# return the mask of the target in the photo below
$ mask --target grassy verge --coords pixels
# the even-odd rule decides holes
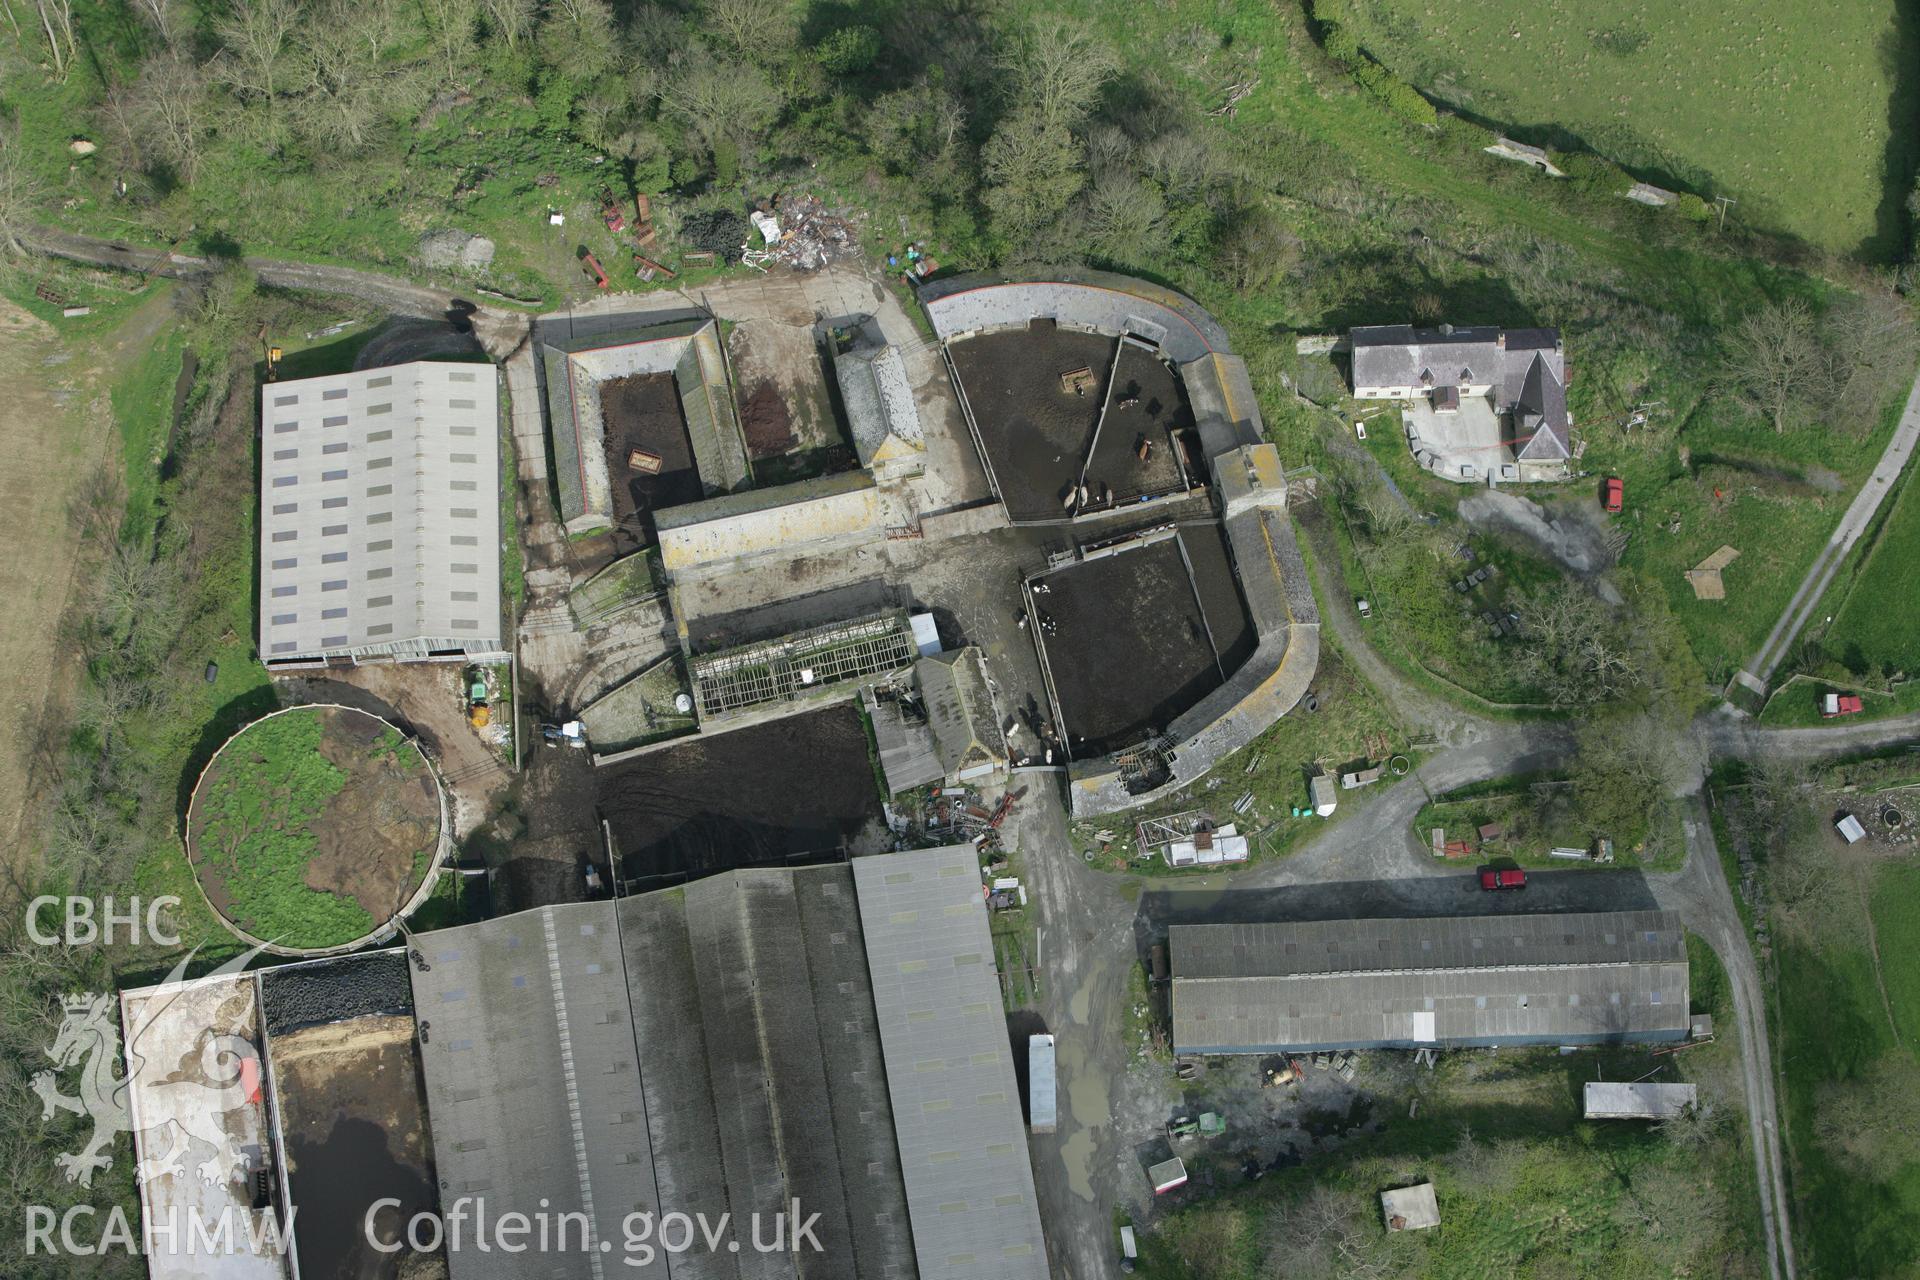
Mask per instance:
[[[1907,680],[1888,692],[1846,684],[1809,679],[1795,679],[1773,689],[1757,720],[1762,727],[1773,728],[1818,727],[1823,725],[1852,724],[1907,715],[1920,711],[1920,679]],[[1864,706],[1861,712],[1841,720],[1829,720],[1821,714],[1821,696],[1828,692],[1859,694]]]
[[[1898,606],[1913,599],[1913,567],[1920,562],[1920,487],[1914,483],[1915,471],[1910,465],[1901,484],[1901,490],[1882,522],[1829,625],[1818,639],[1821,650],[1855,674],[1877,671],[1920,674],[1920,629],[1913,609]]]
[[[1363,807],[1374,787],[1339,792],[1339,803],[1332,817],[1295,816],[1293,810],[1309,806],[1307,771],[1315,766],[1336,774],[1342,766],[1370,757],[1368,744],[1386,742],[1391,752],[1408,753],[1406,735],[1373,687],[1330,646],[1323,646],[1314,688],[1320,710],[1314,713],[1299,705],[1249,745],[1219,761],[1205,777],[1172,796],[1106,818],[1072,824],[1071,835],[1075,850],[1093,849],[1092,865],[1107,870],[1125,870],[1151,876],[1188,873],[1199,868],[1171,869],[1158,854],[1143,859],[1135,837],[1135,825],[1145,819],[1202,809],[1218,825],[1233,823],[1250,838],[1252,862],[1280,856]],[[1234,809],[1248,795],[1253,799],[1244,813]],[[1110,842],[1098,839],[1101,832],[1112,834]]]
[[[989,923],[997,970],[1000,978],[1004,1006],[1009,1012],[1032,1006],[1042,993],[1038,968],[1039,956],[1036,912],[1029,906],[1016,905],[989,912]],[[1026,884],[1024,857],[1016,850],[1002,850],[982,857],[983,870],[993,858],[1005,858],[1006,866],[996,873],[996,878],[1013,877]]]
[[[510,620],[518,620],[525,597],[525,568],[518,505],[517,452],[513,434],[513,419],[511,398],[506,379],[502,376],[499,389],[500,457],[501,560],[502,589]]]
[[[1447,840],[1465,840],[1476,847],[1475,857],[1538,868],[1575,869],[1606,865],[1586,861],[1550,857],[1549,848],[1589,849],[1595,843],[1573,808],[1568,782],[1540,776],[1497,779],[1436,798],[1416,813],[1411,829],[1424,848],[1434,827],[1444,828]],[[1685,847],[1677,812],[1669,806],[1649,814],[1639,826],[1608,833],[1615,849],[1614,866],[1630,865],[1658,871],[1677,870],[1684,860]],[[1478,829],[1496,823],[1503,833],[1493,841],[1480,842]]]

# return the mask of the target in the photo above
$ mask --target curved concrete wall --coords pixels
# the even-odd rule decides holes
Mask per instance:
[[[303,703],[273,711],[242,726],[221,745],[200,772],[191,795],[182,837],[197,890],[213,915],[237,938],[270,954],[304,958],[319,958],[348,954],[367,946],[386,943],[399,931],[399,924],[427,902],[452,852],[452,823],[447,786],[434,760],[419,740],[379,714],[337,703]],[[261,722],[287,713],[317,709],[353,712],[374,719],[403,736],[421,758],[433,780],[439,812],[439,826],[433,857],[419,887],[398,911],[364,935],[349,942],[326,947],[294,948],[254,936],[228,917],[207,895],[191,856],[194,813],[205,781],[228,747]]]
[[[1173,291],[1127,277],[1095,272],[1058,272],[1046,279],[1018,281],[984,275],[960,276],[925,287],[920,296],[940,340],[949,341],[968,333],[1028,325],[1034,318],[1052,318],[1061,324],[1111,334],[1132,333],[1152,341],[1177,364],[1231,350],[1224,330],[1195,302]]]

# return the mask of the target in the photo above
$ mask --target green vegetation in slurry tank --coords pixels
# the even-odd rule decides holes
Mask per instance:
[[[188,826],[189,849],[198,881],[215,909],[251,936],[294,949],[334,946],[362,937],[402,909],[428,873],[437,852],[441,821],[439,789],[418,749],[393,727],[368,714],[343,708],[305,707],[274,714],[247,727],[218,752],[196,788]]]

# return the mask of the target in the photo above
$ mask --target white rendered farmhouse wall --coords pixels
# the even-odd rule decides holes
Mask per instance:
[[[266,385],[261,389],[260,657],[269,664],[309,663],[331,659],[477,657],[501,653],[498,373],[487,364],[420,362]]]

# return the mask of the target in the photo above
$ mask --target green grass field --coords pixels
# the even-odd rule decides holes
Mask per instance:
[[[1758,649],[1884,446],[1893,422],[1893,411],[1870,432],[1859,436],[1815,431],[1780,434],[1693,399],[1681,385],[1668,386],[1688,419],[1684,432],[1676,434],[1670,425],[1631,439],[1597,422],[1599,404],[1588,418],[1588,468],[1624,478],[1627,510],[1616,519],[1632,534],[1621,562],[1661,587],[1711,683],[1720,684]],[[1741,554],[1724,572],[1726,599],[1699,600],[1683,573],[1725,544]],[[1814,474],[1821,467],[1839,477],[1840,492],[1823,491],[1802,477]],[[1679,447],[1690,449],[1691,463],[1683,463]]]
[[[1920,490],[1910,469],[1899,493],[1821,643],[1825,653],[1852,670],[1863,672],[1876,667],[1920,675],[1920,630],[1912,609],[1894,607],[1901,602],[1913,602],[1915,565],[1920,565]]]
[[[1883,868],[1876,880],[1870,903],[1877,938],[1888,940],[1881,950],[1882,974],[1902,1042],[1911,1048],[1920,1048],[1920,948],[1913,945],[1920,937],[1920,866],[1905,865]]]
[[[1821,1276],[1911,1276],[1920,1251],[1920,1132],[1906,1103],[1920,1076],[1920,966],[1913,943],[1920,930],[1920,870],[1910,865],[1885,865],[1857,873],[1869,878],[1864,892],[1855,887],[1853,869],[1835,869],[1846,882],[1835,892],[1833,908],[1815,915],[1811,930],[1790,932],[1777,952],[1779,1053],[1802,1265]],[[1867,931],[1869,909],[1880,959],[1878,981]],[[1794,838],[1818,838],[1814,824],[1804,824]]]
[[[1610,0],[1582,5],[1543,0],[1491,5],[1458,0],[1349,0],[1356,32],[1367,50],[1405,78],[1468,114],[1550,146],[1581,143],[1656,183],[1737,198],[1736,215],[1752,225],[1786,232],[1826,249],[1883,259],[1902,245],[1898,208],[1917,143],[1912,127],[1893,128],[1896,103],[1911,105],[1912,87],[1895,85],[1899,69],[1912,76],[1915,36],[1902,33],[1891,1],[1810,4],[1803,0],[1748,0],[1733,10],[1712,0],[1671,0],[1656,7]],[[1889,173],[1903,188],[1888,200]]]

